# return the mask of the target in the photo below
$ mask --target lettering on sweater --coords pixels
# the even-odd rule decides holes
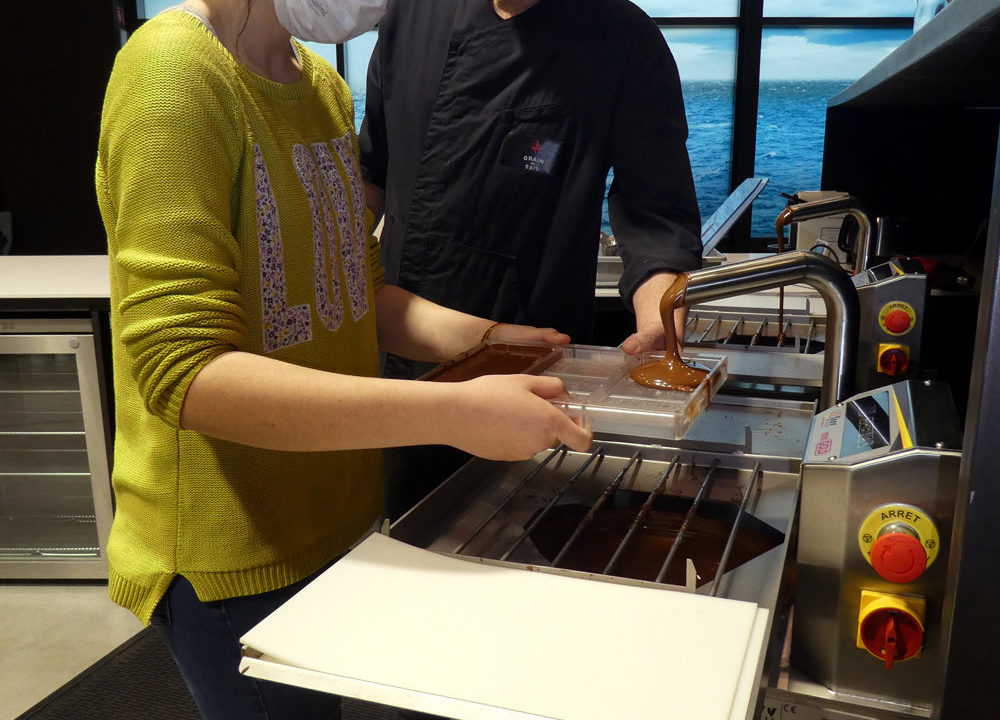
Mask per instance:
[[[297,144],[293,147],[292,160],[310,206],[313,230],[315,300],[317,315],[328,330],[335,331],[342,325],[344,318],[341,280],[345,284],[352,319],[357,321],[368,312],[367,234],[363,187],[352,149],[351,138],[345,135],[328,143]],[[258,214],[258,236],[261,260],[261,287],[263,310],[263,343],[266,353],[311,340],[310,305],[288,306],[281,236],[275,200],[266,166],[259,147],[255,145],[256,198]]]
[[[310,306],[306,304],[288,307],[283,252],[276,203],[268,171],[259,144],[254,144],[254,164],[257,212],[258,218],[258,241],[260,257],[261,293],[263,324],[263,346],[266,353],[311,340]]]

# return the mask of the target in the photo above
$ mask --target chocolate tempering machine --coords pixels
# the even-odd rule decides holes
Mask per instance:
[[[697,392],[676,401],[626,386],[629,361],[618,349],[581,346],[527,352],[535,372],[562,377],[572,398],[563,408],[593,424],[596,442],[587,454],[558,447],[520,463],[470,461],[389,528],[387,524],[245,639],[244,673],[456,718],[802,718],[902,720],[929,716],[928,669],[935,661],[947,557],[961,440],[946,387],[885,374],[886,383],[857,392],[859,327],[866,302],[861,285],[828,257],[796,251],[690,272],[685,303],[694,310],[710,302],[791,285],[811,287],[825,305],[822,319],[796,323],[792,353],[779,342],[728,347],[702,328],[702,342],[687,333],[685,358],[711,371]],[[353,606],[331,611],[331,602],[364,583],[384,590],[358,599],[372,648],[368,655],[344,658],[330,647],[347,646],[360,617],[331,619]],[[299,617],[324,618],[295,641]],[[300,648],[330,634],[311,655]],[[497,344],[492,351],[517,353],[525,349]],[[723,337],[738,335],[735,317]],[[811,342],[823,352],[802,351]]]

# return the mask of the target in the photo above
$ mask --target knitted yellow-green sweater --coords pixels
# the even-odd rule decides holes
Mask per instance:
[[[181,11],[164,12],[138,30],[118,55],[105,98],[96,173],[97,195],[109,242],[116,425],[113,480],[116,511],[108,547],[111,598],[146,622],[176,573],[187,577],[203,601],[269,591],[304,578],[350,546],[381,514],[381,469],[378,451],[302,453],[268,451],[217,440],[179,429],[179,415],[190,381],[208,361],[234,349],[340,373],[374,376],[378,369],[373,292],[382,282],[377,245],[369,231],[358,168],[351,96],[342,80],[328,63],[297,43],[303,77],[295,84],[277,84],[243,69],[199,19]]]

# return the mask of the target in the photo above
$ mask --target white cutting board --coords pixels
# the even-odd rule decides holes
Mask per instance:
[[[441,555],[373,534],[241,639],[249,650],[240,667],[246,674],[469,720],[534,717],[579,720],[686,718],[729,720],[746,717],[756,686],[767,613],[752,603],[486,565]]]

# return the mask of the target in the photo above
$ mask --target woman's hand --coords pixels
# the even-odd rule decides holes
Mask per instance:
[[[571,419],[548,400],[568,397],[561,379],[553,377],[518,375],[490,375],[454,384],[454,402],[449,407],[449,444],[483,458],[508,461],[524,460],[559,443],[563,443],[573,450],[586,451],[590,447],[593,437],[592,431]]]
[[[522,325],[499,323],[487,330],[487,338],[494,341],[500,341],[512,343],[523,342],[542,342],[561,345],[568,344],[570,340],[570,336],[553,328],[544,328]]]

